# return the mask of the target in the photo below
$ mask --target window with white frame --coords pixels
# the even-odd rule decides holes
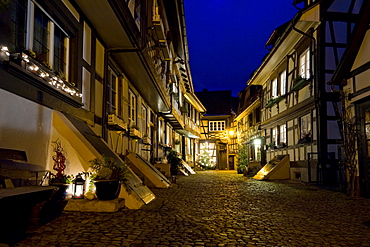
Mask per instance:
[[[271,96],[275,98],[276,97],[278,96],[278,83],[277,78],[275,78],[272,80],[271,87]]]
[[[130,123],[131,125],[135,125],[136,121],[136,116],[137,110],[136,100],[137,102],[136,96],[130,89],[129,92],[129,112],[129,117]]]
[[[299,74],[302,78],[309,79],[311,75],[310,66],[310,53],[309,49],[307,49],[300,55],[299,60]]]
[[[147,108],[143,103],[142,106],[142,130],[144,134],[148,134],[147,130],[148,122],[148,115],[147,111],[148,112]]]
[[[11,15],[10,18],[11,28],[12,30],[10,39],[11,45],[10,49],[15,51],[26,47],[27,21],[27,0],[14,0],[10,2]]]
[[[280,75],[280,95],[285,95],[286,93],[286,71],[283,71]]]
[[[165,137],[166,143],[164,144],[172,145],[172,129],[169,124],[166,124],[166,130]]]
[[[117,93],[117,83],[118,79],[116,74],[114,72],[111,67],[108,67],[107,82],[107,103],[107,112],[110,114],[116,114],[117,116],[117,98],[118,100]]]
[[[209,131],[224,131],[225,129],[225,121],[209,121]]]
[[[29,15],[30,29],[28,33],[28,49],[29,49],[36,53],[37,60],[45,65],[49,66],[52,70],[57,72],[60,74],[67,75],[67,61],[69,46],[69,41],[67,33],[49,16],[45,10],[44,10],[37,4],[30,0],[31,6],[29,9],[32,11]]]
[[[276,127],[272,129],[271,136],[271,141],[275,146],[277,145],[278,135],[278,131],[277,127]]]
[[[300,118],[300,137],[301,139],[306,138],[311,138],[311,115],[309,114],[306,115]]]
[[[280,143],[282,143],[286,144],[287,138],[286,128],[286,124],[282,125],[280,127]]]

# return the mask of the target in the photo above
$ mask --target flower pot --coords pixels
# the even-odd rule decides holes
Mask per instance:
[[[121,185],[119,180],[95,180],[94,183],[96,190],[95,192],[98,199],[101,200],[112,200],[117,198],[119,194],[120,190],[120,185]]]
[[[53,193],[52,198],[54,200],[64,200],[68,193],[69,184],[59,183],[49,183],[50,186],[53,186],[58,187],[58,190],[57,190]]]

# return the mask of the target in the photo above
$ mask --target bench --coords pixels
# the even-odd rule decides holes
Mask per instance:
[[[0,189],[4,188],[24,186],[35,185],[41,185],[42,182],[42,178],[49,173],[41,166],[28,163],[27,160],[26,152],[24,151],[8,149],[0,149]]]
[[[23,151],[7,149],[0,149],[0,217],[1,221],[0,228],[0,242],[6,242],[8,237],[14,234],[19,234],[27,229],[31,225],[39,224],[41,218],[46,205],[50,205],[50,201],[58,188],[51,186],[41,186],[44,179],[41,179],[49,173],[43,167],[28,163],[26,153]]]

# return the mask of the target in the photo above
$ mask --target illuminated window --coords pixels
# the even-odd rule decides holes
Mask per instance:
[[[271,96],[273,97],[277,97],[278,95],[278,82],[276,77],[275,79],[273,79],[271,86]]]
[[[280,95],[285,95],[286,93],[286,71],[285,71],[281,73],[280,76]]]
[[[130,89],[129,92],[129,116],[130,124],[133,125],[135,124],[136,120],[136,111],[137,107],[136,102],[136,96]]]
[[[308,114],[300,118],[300,138],[311,138],[311,121],[310,114]]]
[[[275,145],[277,145],[278,135],[278,131],[277,127],[276,127],[272,129],[271,142]]]
[[[225,121],[209,121],[209,131],[224,131],[225,129]]]
[[[299,75],[303,77],[302,78],[308,79],[311,77],[310,66],[310,53],[309,49],[307,49],[300,55],[299,62]]]
[[[286,144],[287,139],[286,126],[285,124],[283,125],[281,125],[280,128],[280,143],[284,143]]]

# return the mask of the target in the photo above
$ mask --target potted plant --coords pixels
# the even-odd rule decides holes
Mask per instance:
[[[267,101],[265,105],[265,108],[270,108],[275,104],[275,100],[273,97],[271,99],[270,97]]]
[[[293,88],[292,86],[291,91],[297,91],[304,87],[305,86],[309,83],[309,81],[301,75],[296,78],[295,79],[293,82]]]
[[[271,150],[278,148],[276,147],[274,142],[272,142],[267,145],[270,151]]]
[[[56,186],[60,189],[55,193],[53,197],[57,199],[65,199],[65,198],[67,194],[67,190],[72,182],[73,180],[73,176],[64,174],[64,171],[66,167],[66,153],[60,141],[57,139],[56,141],[52,141],[53,149],[54,153],[55,153],[52,157],[52,158],[54,162],[53,168],[56,172],[56,174],[52,173],[50,173],[49,181],[49,185]]]
[[[278,147],[279,148],[283,148],[287,147],[286,143],[282,142],[279,142]]]
[[[302,138],[298,140],[298,144],[302,144],[311,143],[312,139],[311,138],[311,132],[305,133],[307,132],[303,132],[302,137]]]
[[[114,158],[110,157],[102,156],[102,158],[96,158],[90,161],[90,167],[92,171],[90,174],[90,180],[94,183],[95,187],[95,191],[96,195],[99,200],[112,200],[118,197],[120,190],[121,184],[127,182],[128,174],[128,169],[126,164],[118,164]]]

